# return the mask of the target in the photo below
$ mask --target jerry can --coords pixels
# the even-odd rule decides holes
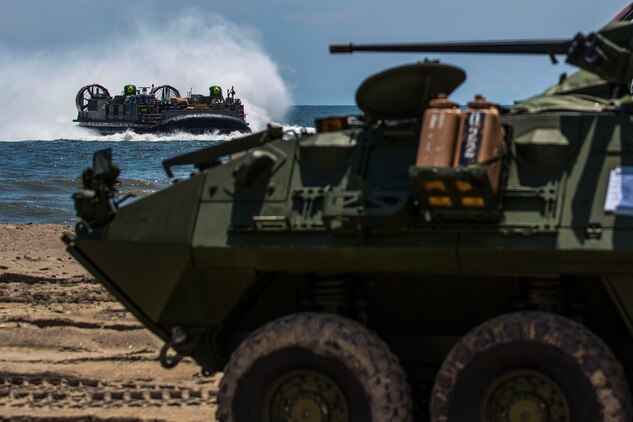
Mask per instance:
[[[501,167],[501,157],[503,150],[504,129],[501,124],[498,109],[493,103],[489,102],[481,95],[477,95],[474,100],[468,103],[468,108],[461,114],[458,141],[453,160],[453,167],[466,167],[477,164],[485,165],[493,192],[497,192]]]
[[[458,104],[449,100],[445,94],[439,94],[437,98],[430,101],[430,106],[425,112],[421,131],[419,141],[418,151],[416,161],[416,166],[421,167],[448,167],[452,165],[457,137],[460,124],[461,111]]]

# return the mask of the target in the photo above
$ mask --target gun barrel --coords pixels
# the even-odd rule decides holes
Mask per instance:
[[[403,53],[407,52],[438,53],[464,53],[487,54],[521,54],[548,55],[567,54],[573,40],[560,40],[522,41],[466,42],[432,43],[390,44],[365,44],[339,43],[330,45],[330,53],[375,52],[386,52]]]

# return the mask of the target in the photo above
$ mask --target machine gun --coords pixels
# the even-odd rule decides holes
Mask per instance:
[[[399,44],[369,44],[359,45],[350,43],[344,44],[330,44],[330,53],[375,52],[383,52],[452,53],[549,55],[553,63],[557,63],[556,55],[566,55],[566,62],[570,64],[595,74],[606,81],[615,84],[628,85],[633,78],[633,54],[631,50],[633,43],[633,24],[625,21],[614,21],[599,31],[590,33],[586,35],[579,33],[572,39],[475,42],[421,43]]]

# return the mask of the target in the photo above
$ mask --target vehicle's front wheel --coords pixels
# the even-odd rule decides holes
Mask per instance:
[[[621,365],[601,339],[580,324],[557,315],[540,312],[520,312],[497,317],[475,328],[457,343],[446,358],[437,375],[431,399],[432,422],[513,422],[518,421],[595,422],[624,422],[632,419],[630,390]]]
[[[273,422],[282,421],[381,422],[410,421],[412,407],[409,388],[404,373],[395,356],[375,334],[354,321],[333,315],[321,313],[299,313],[275,320],[250,335],[235,351],[225,369],[218,396],[217,420],[224,422]]]

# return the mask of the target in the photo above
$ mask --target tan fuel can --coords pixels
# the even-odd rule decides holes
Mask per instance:
[[[425,112],[420,137],[416,162],[416,166],[421,167],[450,167],[453,161],[454,153],[460,122],[461,111],[458,104],[449,100],[445,94],[441,94],[435,99],[430,101],[429,107]]]
[[[481,95],[477,95],[474,100],[468,103],[468,108],[461,114],[458,139],[453,160],[453,167],[465,167],[475,164],[485,164],[492,189],[495,193],[498,188],[501,165],[501,160],[495,158],[500,158],[503,151],[504,130],[501,124],[498,108],[493,103],[489,102]]]

